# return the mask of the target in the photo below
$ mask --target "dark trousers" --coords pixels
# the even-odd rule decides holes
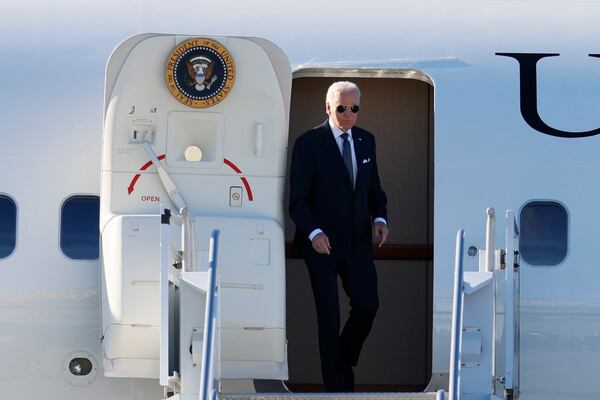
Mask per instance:
[[[344,392],[353,391],[354,379],[352,367],[356,366],[363,344],[369,333],[378,307],[377,282],[375,267],[370,256],[358,256],[354,254],[346,256],[321,255],[314,252],[305,258],[309,273],[317,312],[319,346],[322,375],[325,387],[328,392]],[[338,276],[339,275],[345,292],[349,298],[351,310],[340,336],[340,314],[338,296]]]

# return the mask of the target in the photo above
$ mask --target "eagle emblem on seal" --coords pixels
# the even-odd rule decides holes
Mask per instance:
[[[218,79],[217,75],[213,73],[214,62],[206,56],[199,56],[191,59],[187,62],[187,67],[190,80],[189,86],[193,86],[198,91],[202,91],[206,89],[210,89],[214,82]]]

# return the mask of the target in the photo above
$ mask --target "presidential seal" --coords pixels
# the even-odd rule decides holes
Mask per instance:
[[[183,104],[196,108],[205,108],[218,104],[228,95],[232,88],[235,77],[235,67],[233,59],[227,49],[219,43],[213,40],[204,38],[196,38],[185,41],[174,49],[167,60],[165,74],[167,86],[174,97]]]

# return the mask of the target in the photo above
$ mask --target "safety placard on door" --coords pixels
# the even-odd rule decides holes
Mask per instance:
[[[243,190],[241,186],[231,186],[230,189],[229,203],[230,207],[241,207],[242,205],[242,200]]]

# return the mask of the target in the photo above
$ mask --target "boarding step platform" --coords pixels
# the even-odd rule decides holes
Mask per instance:
[[[447,400],[448,398],[443,390],[438,392],[416,393],[390,393],[386,392],[380,393],[375,392],[355,393],[218,393],[218,400]],[[179,400],[179,396],[173,396],[168,400]]]
[[[442,391],[427,393],[364,393],[258,393],[254,394],[240,393],[220,393],[218,396],[219,400],[443,400],[448,399]]]

